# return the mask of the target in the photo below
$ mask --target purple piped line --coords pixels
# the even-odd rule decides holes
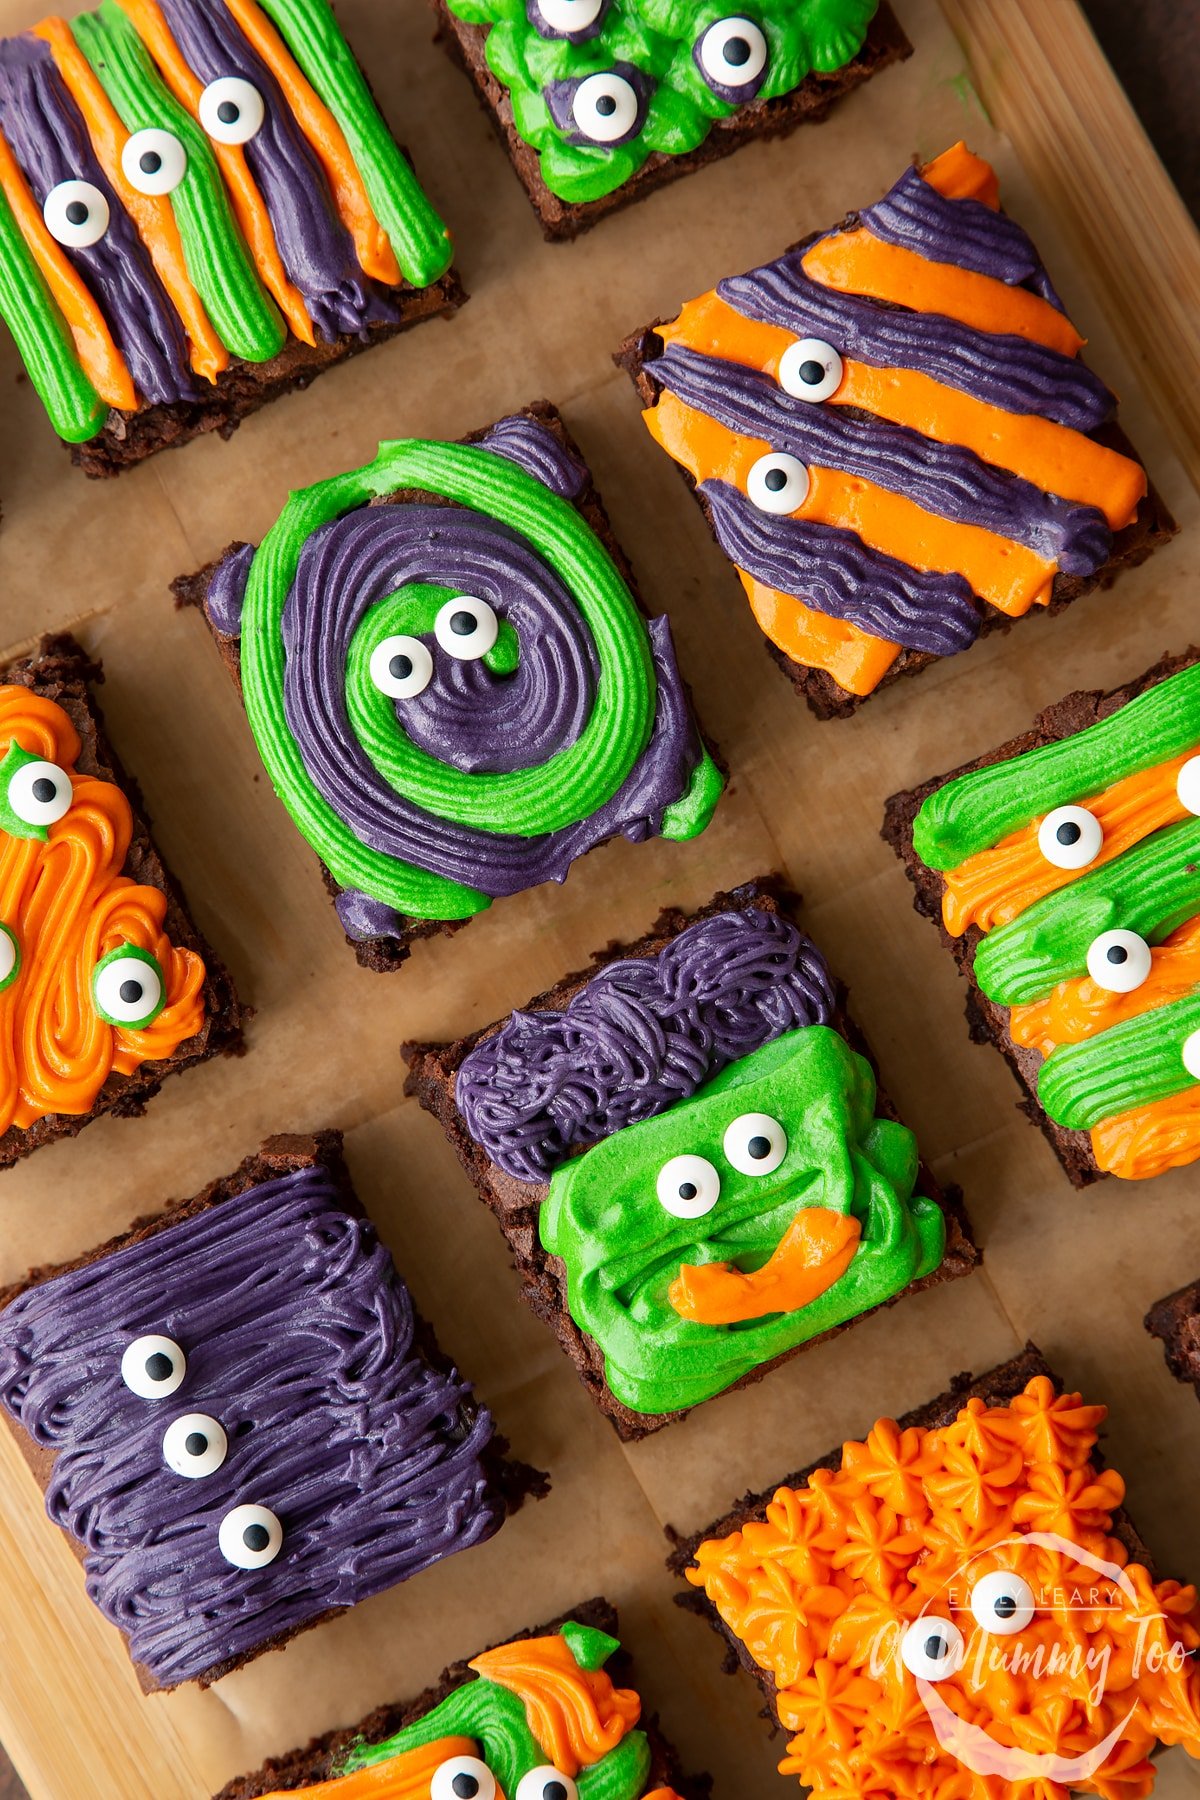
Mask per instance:
[[[482,447],[508,458],[560,497],[573,500],[582,493],[589,479],[589,472],[584,464],[567,450],[543,425],[518,413],[500,420],[481,441]]]
[[[1064,310],[1030,237],[1015,220],[975,199],[946,197],[910,167],[879,202],[862,210],[859,216],[872,233],[884,241],[912,251],[929,260],[952,265],[996,279],[1010,286],[1027,286],[1059,311]]]
[[[255,546],[241,543],[226,553],[214,569],[204,601],[204,611],[211,625],[225,637],[239,637],[247,581],[255,553]]]

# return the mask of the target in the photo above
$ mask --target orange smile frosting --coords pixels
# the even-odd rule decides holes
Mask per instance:
[[[796,1311],[810,1304],[846,1272],[860,1243],[860,1220],[825,1207],[808,1206],[801,1208],[768,1262],[759,1270],[745,1274],[726,1262],[683,1266],[669,1291],[670,1303],[680,1316],[701,1324],[718,1325]]]

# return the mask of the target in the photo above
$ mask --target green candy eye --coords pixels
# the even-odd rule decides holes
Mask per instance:
[[[15,980],[20,972],[21,962],[20,944],[15,934],[8,926],[0,924],[0,993],[8,988]]]
[[[97,1012],[107,1024],[119,1028],[144,1029],[154,1022],[165,1006],[165,983],[160,965],[150,953],[126,944],[107,954],[97,966],[92,981],[93,997]]]

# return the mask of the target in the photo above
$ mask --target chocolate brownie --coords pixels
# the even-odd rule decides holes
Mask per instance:
[[[820,719],[851,716],[872,692],[1036,611],[1053,614],[1142,561],[1178,529],[1115,418],[1116,399],[1078,357],[1080,344],[1029,238],[999,207],[994,172],[960,144],[920,170],[910,168],[881,202],[793,245],[779,257],[630,335],[614,357],[635,383],[650,433],[672,457],[739,577],[773,658]]]
[[[1085,739],[1078,775],[1066,774],[1040,802],[1036,792],[1026,791],[1015,813],[991,834],[984,827],[970,867],[982,869],[978,880],[987,878],[982,855],[995,857],[999,901],[1005,897],[1003,847],[993,848],[1003,831],[1020,826],[1029,842],[1030,864],[1010,876],[1015,898],[999,907],[987,888],[980,906],[956,899],[948,879],[958,871],[931,867],[919,854],[913,838],[923,808],[952,784],[981,771],[1015,762],[1099,728],[1122,709],[1174,678],[1185,677],[1187,692],[1167,688],[1153,703],[1169,713],[1178,750],[1200,742],[1200,712],[1189,697],[1200,676],[1186,673],[1196,668],[1198,652],[1192,648],[1181,655],[1166,655],[1139,677],[1111,691],[1085,690],[1072,693],[1039,714],[1028,731],[953,771],[894,795],[887,801],[882,835],[903,862],[915,890],[914,909],[938,924],[943,940],[968,983],[966,1011],[971,1040],[991,1043],[1003,1054],[1025,1095],[1020,1108],[1041,1128],[1073,1185],[1082,1188],[1106,1173],[1154,1172],[1142,1150],[1131,1163],[1130,1147],[1114,1135],[1111,1143],[1050,1115],[1038,1095],[1048,1063],[1030,1028],[1039,1022],[1028,1000],[1044,998],[1045,1008],[1074,999],[1080,1016],[1073,1022],[1055,1019],[1047,1012],[1044,1042],[1070,1047],[1100,1035],[1132,1007],[1143,1010],[1143,1000],[1128,999],[1123,1007],[1116,990],[1097,983],[1086,966],[1092,945],[1080,939],[1080,950],[1059,967],[1050,966],[1020,1008],[1023,1042],[1013,1036],[1014,1011],[998,987],[994,998],[984,992],[976,976],[976,961],[984,944],[1018,928],[1028,910],[1027,930],[1035,930],[1052,894],[1060,890],[1070,897],[1088,881],[1104,878],[1105,864],[1129,875],[1127,895],[1102,897],[1096,924],[1124,931],[1118,920],[1133,917],[1146,892],[1135,871],[1117,854],[1171,818],[1186,819],[1185,802],[1172,802],[1170,792],[1154,801],[1158,809],[1123,827],[1111,850],[1100,854],[1104,834],[1092,815],[1118,774],[1153,777],[1158,757],[1151,742],[1144,756],[1132,742],[1089,770]],[[1095,873],[1063,888],[1037,837],[1037,819],[1051,817],[1051,811],[1071,814],[1062,829],[1077,833],[1084,828],[1096,837],[1089,860],[1097,863]],[[1113,948],[1134,949],[1145,964],[1144,971],[1130,967],[1130,976],[1142,975],[1126,993],[1134,996],[1152,975],[1156,983],[1164,973],[1153,969],[1163,951],[1151,951],[1150,943],[1176,954],[1178,936],[1186,937],[1192,910],[1184,903],[1165,920],[1135,919],[1141,947],[1113,938]],[[1177,1134],[1177,1160],[1190,1161],[1195,1153],[1188,1134]],[[1020,904],[1017,875],[1030,881],[1034,906]],[[1154,1154],[1167,1167],[1173,1146],[1161,1140]],[[1186,887],[1190,852],[1181,839],[1185,859],[1179,876]],[[1142,1113],[1135,1097],[1129,1116],[1135,1124]],[[1026,764],[1009,777],[1010,785],[1021,783]],[[943,917],[948,906],[955,930],[952,936]],[[1102,1133],[1109,1131],[1107,1114],[1096,1119]],[[952,795],[936,803],[945,810],[952,804]],[[1190,1086],[1181,1070],[1177,1088]],[[1063,797],[1083,804],[1063,808]],[[1089,846],[1078,836],[1072,841],[1085,851]],[[1144,1000],[1158,990],[1146,986]],[[1102,1161],[1098,1159],[1096,1144],[1101,1141]],[[1165,778],[1167,790],[1173,790],[1173,780]],[[1194,711],[1194,733],[1188,715]]]
[[[1200,1281],[1195,1281],[1157,1302],[1145,1316],[1145,1328],[1163,1343],[1166,1362],[1172,1374],[1181,1382],[1192,1382],[1200,1398]]]
[[[139,1680],[147,1693],[196,1679],[203,1687],[346,1607],[494,1534],[508,1514],[549,1490],[545,1475],[507,1457],[507,1444],[420,1316],[352,1190],[337,1132],[270,1138],[232,1173],[71,1263],[35,1270],[0,1295],[0,1408],[87,1573],[89,1597],[124,1631]]]
[[[359,963],[378,972],[398,968],[418,938],[455,930],[498,897],[565,876],[574,860],[611,836],[691,838],[706,827],[724,782],[718,762],[699,732],[665,618],[649,619],[580,452],[553,406],[541,401],[456,444],[407,440],[382,446],[377,462],[293,497],[283,515],[291,548],[279,558],[280,528],[259,551],[232,544],[216,562],[172,585],[178,604],[200,607],[242,696],[273,785],[323,864],[326,884]],[[242,619],[254,608],[254,662],[248,682]],[[284,604],[306,627],[289,639],[282,630]],[[334,569],[323,562],[335,540],[351,552]]]
[[[593,1399],[626,1442],[641,1439],[717,1391],[754,1382],[784,1359],[905,1293],[970,1273],[980,1259],[958,1189],[940,1190],[876,1080],[869,1052],[822,957],[793,923],[796,900],[778,880],[763,879],[719,895],[693,915],[667,908],[642,940],[608,950],[506,1019],[448,1045],[407,1045],[407,1091],[436,1117],[507,1240],[527,1304],[552,1327]],[[602,1265],[620,1255],[623,1289],[636,1297],[639,1325],[592,1308],[587,1297],[607,1288]],[[870,1252],[882,1218],[893,1216],[893,1236],[907,1246],[901,1260],[876,1268]],[[638,1261],[639,1242],[607,1243],[604,1219],[632,1232],[643,1212],[651,1274]],[[838,1170],[878,1202],[882,1212],[855,1221]],[[803,1245],[813,1292],[796,1284],[791,1254]],[[673,1168],[690,1194],[662,1193],[661,1182]],[[588,1206],[592,1173],[604,1198],[597,1224]],[[745,1145],[732,1141],[746,1121],[757,1122]],[[739,1116],[714,1124],[713,1104]],[[737,1103],[720,1101],[720,1088],[740,1090]],[[671,1156],[676,1133],[688,1152]],[[723,1179],[726,1207],[715,1212]]]
[[[184,898],[153,843],[138,791],[115,755],[88,684],[103,680],[102,669],[72,637],[45,636],[31,654],[0,666],[0,855],[11,912],[0,920],[0,1004],[11,1008],[0,1129],[0,1168],[8,1167],[43,1144],[74,1134],[103,1113],[139,1115],[168,1075],[242,1046],[242,1014],[229,973],[190,920]],[[120,987],[143,987],[132,1005],[121,998]],[[62,901],[47,909],[48,881]],[[97,814],[106,820],[111,836],[97,828]]]
[[[577,61],[581,77],[603,73],[610,37],[614,75],[622,86],[599,101],[625,103],[629,88],[642,121],[635,138],[646,130],[646,108],[653,103],[653,77],[620,61],[627,14],[639,12],[639,0],[564,0],[589,15],[581,33],[554,26],[532,0],[529,23],[504,26],[478,21],[489,9],[475,0],[456,8],[456,0],[431,0],[440,42],[469,79],[510,160],[549,241],[570,240],[603,217],[753,141],[785,136],[802,124],[822,122],[839,100],[883,69],[912,55],[912,49],[887,0],[873,8],[856,3],[844,9],[855,14],[851,33],[862,45],[842,66],[813,68],[805,52],[803,79],[786,91],[763,94],[770,81],[772,49],[781,50],[790,21],[763,17],[761,24],[738,16],[708,24],[695,49],[715,30],[724,39],[734,24],[755,34],[734,41],[743,68],[758,65],[742,99],[730,84],[712,85],[700,55],[681,56],[677,47],[669,81],[676,105],[696,114],[686,147],[673,152],[655,145],[619,166],[636,163],[628,174],[583,175],[584,183],[603,189],[589,199],[572,198],[546,184],[542,148],[557,158],[586,145],[583,158],[601,166],[605,152],[559,120],[551,124],[555,100],[546,109],[532,92],[523,99],[522,118],[527,123],[531,104],[541,112],[545,141],[541,149],[523,135],[515,119],[511,85],[496,74],[488,40],[499,29],[509,57],[514,30],[524,33],[548,65],[562,63],[566,75],[547,84],[556,95],[577,92],[580,82],[570,73]],[[663,38],[643,28],[639,41],[644,54]],[[681,23],[694,33],[694,10],[677,8]],[[722,42],[720,52],[728,62],[731,46]],[[872,12],[863,37],[860,24]],[[711,123],[700,125],[705,110]],[[623,135],[619,151],[631,141]]]

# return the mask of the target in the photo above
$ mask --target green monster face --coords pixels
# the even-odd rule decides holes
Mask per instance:
[[[787,1033],[730,1067],[671,1110],[614,1134],[555,1172],[540,1217],[541,1242],[566,1263],[570,1315],[601,1346],[610,1390],[628,1407],[643,1414],[673,1411],[705,1400],[780,1355],[884,1301],[940,1265],[945,1241],[944,1215],[933,1200],[913,1194],[918,1164],[915,1140],[904,1126],[875,1117],[875,1082],[869,1065],[830,1027],[814,1025]]]
[[[699,147],[713,124],[751,102],[790,94],[813,71],[830,72],[845,66],[861,48],[879,0],[750,0],[743,8],[725,0],[519,0],[448,0],[452,12],[469,23],[492,26],[485,45],[488,65],[509,93],[517,132],[541,154],[541,177],[549,190],[571,204],[595,200],[623,185],[654,152],[677,156]]]

